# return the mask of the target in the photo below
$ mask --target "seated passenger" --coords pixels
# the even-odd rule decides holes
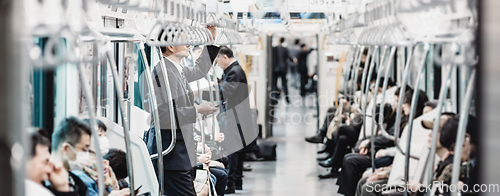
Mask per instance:
[[[109,163],[110,166],[114,172],[117,180],[118,180],[118,183],[119,189],[129,188],[129,183],[124,179],[128,177],[128,172],[126,158],[126,154],[124,151],[117,149],[110,149],[109,151],[104,157]]]
[[[54,163],[53,171],[50,176],[50,185],[46,186],[56,195],[62,195],[66,192],[72,193],[74,195],[87,196],[88,192],[88,188],[82,180],[70,171],[75,170],[82,170],[85,166],[88,160],[90,143],[91,130],[86,123],[74,117],[70,117],[63,120],[55,130],[52,136],[52,156]],[[66,180],[58,180],[54,178],[64,179]]]
[[[53,196],[52,192],[43,186],[42,182],[49,180],[49,176],[52,171],[52,165],[49,160],[50,156],[49,147],[50,149],[50,143],[48,139],[40,134],[35,132],[30,137],[31,140],[30,145],[31,145],[30,152],[31,155],[26,164],[25,196]]]
[[[305,138],[306,141],[312,143],[323,143],[324,138],[326,137],[327,131],[328,128],[331,121],[333,120],[336,109],[336,107],[332,107],[327,110],[327,114],[325,115],[325,119],[323,125],[320,130],[317,131],[317,135],[310,137]],[[370,81],[370,86],[375,84],[377,76],[378,75],[374,72]],[[368,91],[368,98],[367,105],[370,99],[371,100],[373,89],[372,91]],[[328,152],[326,147],[325,149],[319,152],[320,153]],[[361,84],[361,80],[358,81],[358,86],[362,85]],[[358,77],[358,79],[362,79],[362,77]],[[360,101],[365,99],[363,97]],[[381,90],[381,88],[378,89]],[[329,157],[331,156],[326,156]]]
[[[338,192],[347,196],[351,196],[355,195],[356,187],[362,176],[361,175],[366,169],[372,166],[370,153],[371,145],[370,138],[360,143],[358,148],[360,153],[352,153],[345,156],[342,165],[342,170],[337,181],[339,188]],[[402,130],[408,121],[408,117],[410,113],[412,96],[413,96],[413,90],[410,90],[405,93],[404,98],[403,111],[404,115],[399,126]],[[379,131],[379,135],[374,136],[375,144],[375,155],[378,150],[394,146],[394,142],[382,136]],[[423,113],[424,103],[429,101],[424,91],[420,91],[417,101],[415,116],[414,119]],[[392,164],[393,157],[382,157],[374,160],[376,168],[387,166]],[[393,133],[394,135],[394,131],[387,131]]]
[[[324,161],[319,163],[322,167],[332,167],[332,170],[327,174],[317,176],[321,179],[336,177],[339,174],[338,169],[342,168],[342,164],[344,157],[349,151],[348,146],[354,146],[358,140],[360,132],[362,127],[362,116],[358,115],[356,120],[352,120],[352,125],[344,125],[339,127],[337,132],[334,133],[335,135],[333,140],[329,141],[332,144],[328,145],[331,148],[332,156]],[[389,124],[387,127],[391,127],[395,120],[390,120],[392,115],[391,114],[390,104],[387,104],[388,108],[383,111],[388,112],[388,113],[384,115],[387,119],[383,121]],[[380,84],[384,84],[383,83],[384,78],[381,78]],[[380,85],[378,90],[381,91],[383,86]],[[396,90],[395,94],[398,95],[399,91]],[[350,118],[347,118],[348,121],[351,121]],[[392,81],[388,82],[392,85]],[[380,109],[376,106],[376,110]],[[361,123],[353,123],[360,121]],[[388,123],[390,121],[393,123]]]
[[[379,167],[376,172],[367,177],[362,178],[358,183],[356,192],[356,196],[366,196],[379,195],[381,192],[377,192],[372,188],[377,185],[377,184],[381,186],[387,184],[390,173],[390,169],[386,170]],[[436,168],[439,168],[445,160],[449,160],[449,155],[448,150],[441,145],[439,141],[439,133],[436,142],[436,153],[440,159],[440,162]],[[445,122],[455,114],[452,113],[442,113],[441,117],[439,129],[440,130]],[[426,129],[432,130],[433,128],[434,121],[422,121],[422,126]],[[413,190],[420,188],[420,183],[416,182],[410,180],[409,184],[413,185]],[[431,146],[432,138],[432,133],[433,132],[429,133],[428,148],[432,147]],[[431,110],[425,110],[424,108],[425,114]],[[435,105],[433,106],[431,105],[430,107],[435,107]],[[437,179],[436,177],[433,178]]]
[[[454,153],[460,115],[456,115],[452,116],[442,125],[440,132],[439,143],[450,152],[447,157],[442,157],[435,171],[433,178],[434,184],[450,185],[453,169],[453,161]],[[476,122],[475,117],[469,115],[461,156],[460,154],[462,163],[468,163],[466,164],[461,164],[459,182],[459,189],[462,190],[464,184],[470,185],[469,188],[473,186],[475,178],[475,173],[471,172],[473,169],[475,158],[476,127]],[[414,192],[418,191],[420,192],[425,190],[419,182],[410,181],[411,188]],[[449,195],[448,189],[436,189],[436,195],[439,194]],[[473,167],[468,170],[467,167]]]
[[[89,152],[89,158],[85,166],[82,170],[77,170],[71,171],[76,175],[86,184],[89,189],[89,196],[98,196],[98,185],[97,187],[98,178],[97,161],[93,139],[91,139],[91,144]],[[103,160],[104,178],[105,192],[107,194],[111,193],[114,190],[119,190],[117,180],[113,171],[109,165],[109,161]],[[109,141],[106,136],[107,129],[104,123],[100,120],[96,120],[99,130],[99,143],[101,155],[103,156],[107,154],[109,150]],[[85,122],[89,123],[89,119],[86,119]]]

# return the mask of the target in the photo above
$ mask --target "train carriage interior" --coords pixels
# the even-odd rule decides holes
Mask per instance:
[[[13,196],[217,196],[231,195],[250,196],[341,195],[345,196],[448,195],[498,195],[500,191],[499,147],[500,105],[500,70],[494,65],[500,61],[496,46],[500,44],[500,1],[496,0],[0,0],[0,48],[0,125],[0,177],[0,195]]]

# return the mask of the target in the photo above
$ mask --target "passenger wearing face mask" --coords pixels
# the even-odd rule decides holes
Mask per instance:
[[[89,158],[89,154],[91,130],[86,123],[74,117],[70,117],[63,120],[54,131],[52,135],[52,151],[53,153],[51,159],[54,165],[52,173],[49,175],[50,185],[45,185],[56,195],[71,195],[86,196],[88,191],[87,187],[83,181],[71,171],[76,170],[82,170],[85,166]]]
[[[97,184],[98,180],[97,161],[94,143],[91,138],[91,143],[89,153],[89,158],[86,163],[82,170],[73,170],[72,172],[80,178],[86,185],[89,189],[89,196],[98,196],[98,188]],[[119,190],[118,183],[117,179],[113,170],[110,165],[108,160],[103,160],[104,178],[105,193],[107,194],[112,192],[114,190]],[[109,141],[106,135],[107,128],[103,122],[97,119],[97,123],[99,131],[99,139],[100,151],[103,156],[107,154],[109,150]],[[89,123],[89,119],[85,119],[85,122]]]

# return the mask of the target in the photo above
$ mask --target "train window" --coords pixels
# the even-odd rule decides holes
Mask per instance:
[[[99,83],[97,91],[97,107],[98,109],[97,116],[103,116],[121,125],[121,120],[117,97],[115,90],[115,83],[112,74],[112,70],[109,65],[110,63],[105,54],[102,54],[99,67],[98,76]],[[135,79],[134,75],[138,71],[137,64],[138,63],[133,60],[138,58],[133,56],[137,54],[133,51],[135,47],[133,43],[119,42],[115,42],[113,49],[114,59],[117,64],[118,68],[119,81],[123,87],[124,99],[120,101],[126,101],[126,111],[123,113],[127,115],[130,111],[130,103],[134,103],[132,96],[129,96],[129,89],[133,89]]]
[[[438,97],[439,91],[436,92],[434,87],[435,85],[435,76],[434,72],[437,67],[435,66],[434,61],[434,55],[433,57],[434,51],[434,47],[430,46],[426,59],[426,61],[424,65],[426,66],[425,73],[425,91],[427,95],[430,99],[437,99]]]
[[[52,70],[40,68],[32,68],[30,72],[31,75],[30,80],[30,94],[31,112],[32,116],[31,121],[31,125],[35,127],[40,127],[44,128],[48,130],[52,130],[54,125],[53,119],[54,117],[54,84],[54,71]],[[33,40],[35,44],[43,48],[46,38],[37,38]]]
[[[141,52],[137,53],[138,58],[137,59],[137,65],[133,75],[132,75],[134,82],[134,97],[133,95],[134,102],[134,106],[144,110],[144,109],[148,107],[145,107],[146,101],[149,98],[146,96],[147,84],[145,78],[142,73],[147,69],[145,67],[146,65],[144,61],[146,57],[144,57]],[[135,43],[134,47],[135,47],[134,51],[138,52],[139,43]]]

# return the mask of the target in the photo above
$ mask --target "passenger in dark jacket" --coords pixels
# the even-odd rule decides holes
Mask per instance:
[[[308,50],[306,45],[302,43],[300,52],[298,56],[298,70],[300,74],[301,80],[301,84],[300,93],[302,97],[305,97],[306,93],[306,89],[305,87],[308,82],[309,76],[308,71],[309,73],[307,62],[307,58],[310,53],[316,49],[310,49]]]
[[[194,64],[193,68],[181,65],[181,60],[189,55],[190,46],[169,46],[161,48],[162,55],[161,62],[156,65],[152,71],[155,95],[157,100],[160,123],[161,130],[156,130],[153,119],[145,140],[150,154],[157,154],[155,134],[161,133],[163,150],[167,149],[173,139],[171,135],[172,128],[171,126],[169,102],[173,101],[176,129],[176,144],[172,151],[163,157],[163,168],[158,168],[156,159],[153,160],[153,165],[157,171],[159,169],[164,169],[164,189],[167,195],[196,195],[194,190],[193,179],[194,175],[192,172],[193,168],[196,164],[196,147],[193,134],[197,114],[208,115],[218,110],[218,109],[208,102],[202,103],[198,105],[194,105],[194,95],[188,83],[205,77],[211,67],[212,63],[208,52],[211,48],[204,48],[201,55]],[[165,86],[165,80],[169,81],[169,87],[173,100],[168,100],[167,95],[167,89]],[[215,35],[215,27],[208,27],[214,37]],[[165,66],[168,77],[164,75],[161,66]],[[170,39],[171,37],[164,36],[165,39]]]
[[[257,138],[258,132],[256,122],[252,122],[252,111],[249,104],[249,92],[246,75],[243,69],[234,58],[234,54],[229,48],[222,46],[216,59],[218,64],[224,71],[219,87],[223,103],[221,106],[220,122],[221,120],[221,129],[225,135],[226,139],[221,143],[224,149],[226,154],[230,154],[228,167],[229,173],[226,193],[234,193],[237,188],[241,188],[242,184],[242,180],[243,160],[239,159],[242,152],[236,152],[251,143]]]

